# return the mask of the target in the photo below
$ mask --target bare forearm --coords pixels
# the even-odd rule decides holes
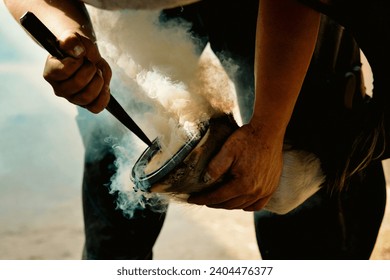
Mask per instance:
[[[304,79],[315,46],[320,18],[318,13],[302,5],[294,0],[261,0],[260,4],[258,24],[257,28],[256,55],[255,65],[256,69],[256,94],[255,111],[251,123],[255,128],[260,126],[264,133],[274,134],[282,137],[289,121]]]
[[[37,15],[52,32],[59,38],[65,31],[74,31],[87,37],[92,39],[94,38],[93,31],[87,12],[86,12],[84,4],[76,0],[62,1],[64,0],[52,0],[48,1],[42,0],[4,0],[7,7],[17,21],[26,11],[30,11]]]

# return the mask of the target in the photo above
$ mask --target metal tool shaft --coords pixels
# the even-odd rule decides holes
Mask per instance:
[[[20,22],[23,27],[35,38],[35,40],[53,56],[62,59],[67,56],[59,47],[58,40],[52,32],[31,12],[27,12],[20,18]],[[149,146],[153,144],[150,140],[141,129],[133,120],[127,113],[114,97],[110,94],[110,99],[108,104],[106,108],[111,114],[131,131],[146,144]]]

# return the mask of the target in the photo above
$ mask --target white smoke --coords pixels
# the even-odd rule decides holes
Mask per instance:
[[[160,12],[137,10],[106,11],[88,7],[93,22],[101,53],[110,64],[113,70],[113,80],[111,88],[112,93],[151,139],[159,137],[168,159],[182,145],[186,142],[189,135],[196,134],[200,124],[208,120],[214,115],[231,112],[237,108],[234,86],[209,48],[199,57],[197,42],[191,36],[189,32],[190,25],[182,21],[171,21],[163,24],[159,22]],[[155,210],[164,210],[165,200],[157,195],[134,192],[130,177],[132,167],[145,148],[143,144],[127,137],[119,138],[112,137],[110,141],[117,157],[116,165],[117,171],[112,180],[111,191],[119,194],[118,207],[131,216],[134,208],[151,204]],[[109,125],[120,125],[111,121]]]

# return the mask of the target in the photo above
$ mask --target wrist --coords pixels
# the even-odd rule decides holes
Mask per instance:
[[[273,144],[278,143],[282,144],[283,142],[286,129],[287,125],[283,123],[276,122],[261,118],[252,118],[248,125],[250,129],[252,134],[263,142]]]
[[[264,133],[273,137],[284,137],[285,132],[289,122],[291,115],[288,110],[283,110],[279,108],[279,110],[273,109],[278,107],[273,105],[270,111],[265,108],[260,109],[262,110],[255,110],[254,114],[249,122],[255,132],[256,133],[261,131],[262,135]]]

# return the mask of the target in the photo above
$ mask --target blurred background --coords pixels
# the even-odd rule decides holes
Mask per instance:
[[[75,120],[76,108],[64,100],[54,96],[49,85],[42,78],[43,65],[47,54],[29,39],[18,25],[11,17],[1,1],[0,6],[0,259],[80,259],[84,238],[81,201],[81,182],[84,150]],[[259,259],[252,219],[252,214],[241,211],[214,210],[203,207],[176,204],[172,204],[169,209],[167,219],[155,248],[155,259]],[[390,259],[390,215],[388,209],[372,259]]]

